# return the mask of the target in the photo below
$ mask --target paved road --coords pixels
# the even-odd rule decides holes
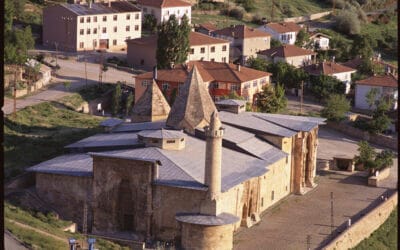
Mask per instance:
[[[261,222],[249,229],[243,229],[234,236],[234,250],[261,249],[269,249],[273,250],[278,249],[287,250],[296,249],[307,249],[307,235],[311,236],[310,248],[315,249],[331,233],[330,200],[330,193],[334,192],[334,224],[335,228],[348,220],[348,218],[354,216],[362,210],[367,208],[370,204],[390,188],[397,189],[397,182],[398,162],[396,158],[394,164],[391,170],[391,176],[382,183],[381,187],[368,187],[366,178],[360,173],[352,174],[347,172],[333,171],[317,171],[317,180],[318,186],[313,190],[303,196],[291,195],[275,207],[273,207],[263,215]],[[346,136],[327,129],[321,128],[320,134],[318,158],[323,157],[330,158],[338,154],[353,155],[357,153],[357,148],[356,141]]]
[[[57,76],[52,78],[53,85],[47,89],[22,99],[17,99],[17,110],[43,102],[55,100],[68,95],[85,85],[85,66],[84,62],[79,62],[75,60],[68,60],[58,59],[58,63],[61,67],[57,74]],[[124,81],[128,84],[134,85],[133,74],[122,71],[110,67],[103,75],[103,82],[115,83],[118,81]],[[94,63],[87,63],[87,68],[88,84],[93,84],[98,82],[99,76],[99,65]],[[5,98],[4,103],[3,111],[5,114],[9,114],[13,112],[13,99]],[[67,81],[72,83],[68,92],[62,83]]]
[[[26,250],[29,248],[24,247],[12,234],[7,231],[5,231],[4,234],[4,249],[7,250]]]

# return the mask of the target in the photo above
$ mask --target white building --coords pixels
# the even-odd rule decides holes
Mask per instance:
[[[301,28],[300,26],[293,22],[283,22],[281,23],[269,23],[262,26],[258,28],[260,30],[268,33],[271,34],[273,39],[278,40],[283,43],[286,44],[294,44],[296,40],[296,37]]]
[[[143,18],[148,14],[153,15],[157,20],[157,24],[169,20],[170,15],[175,15],[179,23],[184,14],[188,17],[190,24],[191,20],[191,4],[187,2],[180,0],[138,0],[137,3],[141,7],[142,11]]]
[[[310,35],[310,40],[311,40],[314,47],[319,49],[322,50],[327,50],[329,49],[329,45],[330,37],[324,34],[320,33],[315,33]]]
[[[355,95],[355,107],[361,109],[370,109],[368,102],[367,104],[366,96],[368,92],[372,89],[377,89],[379,93],[376,98],[378,100],[383,96],[389,98],[393,101],[392,105],[392,109],[396,110],[398,105],[398,100],[397,102],[398,94],[398,78],[390,74],[380,76],[373,76],[366,79],[362,80],[356,82]]]

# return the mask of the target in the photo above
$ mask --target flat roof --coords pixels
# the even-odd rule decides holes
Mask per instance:
[[[67,9],[79,16],[92,15],[107,14],[131,12],[140,12],[141,10],[134,5],[127,1],[114,1],[116,2],[111,2],[111,6],[109,7],[108,8],[108,3],[93,3],[91,4],[91,8],[86,4],[75,4],[63,3],[59,5],[62,6]]]

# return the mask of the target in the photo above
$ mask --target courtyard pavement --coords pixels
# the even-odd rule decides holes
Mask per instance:
[[[267,210],[263,216],[261,222],[249,229],[241,229],[234,237],[234,250],[261,249],[280,249],[284,250],[297,249],[317,249],[320,245],[331,233],[331,192],[333,192],[333,214],[334,230],[340,225],[347,222],[349,218],[366,211],[372,203],[379,203],[380,196],[388,191],[388,188],[397,189],[397,158],[391,170],[391,176],[378,188],[366,186],[367,180],[363,172],[352,173],[337,171],[318,171],[316,179],[318,186],[304,196],[290,195],[278,204]],[[354,156],[357,152],[357,141],[342,134],[320,127],[319,139],[318,158],[330,159],[334,156],[339,155]]]

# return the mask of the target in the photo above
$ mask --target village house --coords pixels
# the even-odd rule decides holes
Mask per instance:
[[[334,77],[340,81],[344,84],[345,84],[345,93],[343,94],[347,94],[350,92],[351,82],[351,74],[355,73],[356,71],[355,69],[344,66],[341,64],[334,62],[329,62],[323,61],[325,62],[305,66],[304,69],[308,74],[313,76],[326,75]]]
[[[157,20],[157,24],[169,20],[171,15],[175,15],[175,16],[179,23],[184,15],[189,19],[189,24],[191,21],[191,4],[185,1],[181,0],[138,0],[137,3],[140,7],[142,11],[143,21],[145,16],[149,14],[154,16]]]
[[[196,33],[197,32],[210,36],[212,36],[212,32],[218,29],[216,26],[211,23],[205,23],[195,26]]]
[[[72,220],[82,228],[83,219],[87,218],[87,229],[93,235],[117,235],[123,233],[132,240],[141,241],[161,240],[173,242],[184,249],[212,249],[227,250],[233,248],[233,232],[242,227],[251,227],[260,220],[260,214],[290,194],[303,194],[315,188],[316,161],[318,138],[318,127],[325,119],[308,117],[246,112],[234,113],[218,111],[211,98],[199,70],[193,66],[165,122],[123,123],[115,126],[110,133],[98,134],[67,146],[69,153],[39,164],[28,169],[35,174],[37,195],[57,209],[64,218]],[[149,86],[150,92],[157,88],[156,84]],[[143,102],[139,105],[146,105],[151,103]]]
[[[328,50],[329,48],[329,46],[330,36],[326,35],[322,33],[317,32],[315,33],[311,33],[309,39],[312,43],[313,47],[320,50]]]
[[[231,50],[230,55],[233,61],[237,58],[239,58],[242,65],[246,62],[249,57],[256,57],[258,51],[268,49],[270,48],[270,41],[271,35],[265,32],[260,31],[256,29],[248,27],[244,25],[232,25],[234,26],[224,28],[219,30],[215,30],[211,32],[212,36],[224,39],[229,40],[231,45]]]
[[[201,61],[190,61],[188,64],[175,65],[173,69],[156,70],[155,77],[153,72],[148,72],[135,76],[135,102],[140,98],[149,84],[151,84],[153,77],[161,90],[162,90],[171,102],[180,92],[183,85],[194,64],[199,71],[205,84],[209,91],[209,93],[214,101],[221,99],[221,97],[229,95],[233,91],[235,91],[237,95],[244,97],[246,101],[252,103],[255,94],[260,92],[264,86],[270,83],[270,73],[256,70],[242,66],[228,63],[224,63]]]
[[[296,41],[296,37],[301,28],[300,26],[293,22],[283,22],[279,23],[268,23],[258,28],[258,29],[262,31],[267,32],[272,35],[272,38],[281,42],[281,43],[294,45],[295,41]]]
[[[102,49],[115,50],[121,50],[126,49],[125,39],[137,38],[141,37],[141,28],[142,16],[140,10],[128,1],[113,1],[105,3],[71,4],[65,3],[47,7],[43,11],[43,45],[66,51],[78,51]]]
[[[298,68],[307,65],[312,64],[315,60],[316,53],[310,50],[305,49],[292,45],[287,44],[279,47],[272,48],[267,50],[259,51],[257,55],[258,58],[262,58],[268,62],[276,63],[279,62],[285,62]]]
[[[190,51],[188,55],[187,61],[201,60],[205,61],[228,62],[229,58],[229,41],[211,37],[197,32],[190,32],[189,39]],[[156,57],[157,43],[157,35],[150,36],[136,39],[127,40],[127,62],[131,65],[149,70],[150,69],[157,65]]]
[[[374,109],[375,105],[370,107],[366,99],[366,94],[373,89],[377,89],[379,94],[375,97],[378,100],[383,97],[388,98],[392,101],[392,109],[396,110],[398,106],[398,77],[388,73],[384,75],[377,75],[361,80],[356,81],[355,86],[355,107],[361,109]]]

